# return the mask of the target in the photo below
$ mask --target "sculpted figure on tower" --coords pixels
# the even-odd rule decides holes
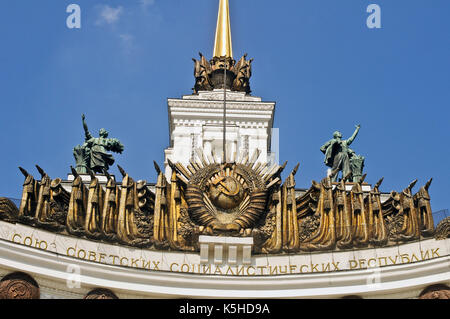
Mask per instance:
[[[77,173],[82,174],[87,174],[89,169],[96,173],[103,173],[104,170],[108,170],[110,166],[114,164],[114,157],[107,151],[114,151],[112,152],[123,153],[124,147],[118,139],[114,138],[108,138],[109,133],[103,128],[99,130],[99,137],[92,136],[85,121],[85,116],[83,113],[82,117],[82,121],[85,134],[85,140],[83,144],[79,145],[74,148],[74,156],[77,164],[76,169]]]
[[[324,144],[320,149],[325,155],[324,163],[331,168],[331,177],[333,182],[337,182],[338,173],[342,171],[342,177],[346,176],[350,173],[352,173],[353,179],[354,182],[358,182],[362,175],[362,170],[364,158],[359,157],[350,147],[357,135],[360,129],[360,125],[356,125],[356,128],[353,134],[349,139],[345,140],[342,139],[342,133],[338,131],[334,132],[333,138]]]

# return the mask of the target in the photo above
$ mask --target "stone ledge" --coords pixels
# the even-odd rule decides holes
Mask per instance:
[[[188,100],[223,100],[224,93],[223,89],[215,89],[212,91],[199,91],[198,94],[186,95],[183,96],[183,99]],[[261,101],[261,97],[252,96],[247,94],[244,92],[239,92],[228,90],[226,90],[226,96],[227,100],[242,101]]]
[[[95,175],[95,176],[99,181],[101,183],[105,183],[109,180],[108,179],[106,175]],[[90,182],[91,180],[91,176],[88,174],[79,174],[83,182]],[[74,181],[75,178],[73,174],[68,174],[67,177],[67,181],[71,181],[70,182]],[[115,176],[113,175],[110,176],[115,180]]]
[[[172,272],[151,271],[107,265],[54,254],[40,250],[0,240],[0,272],[5,273],[16,271],[23,271],[33,277],[40,284],[44,278],[47,283],[53,282],[52,288],[63,289],[59,295],[76,294],[83,297],[87,289],[100,287],[111,290],[121,298],[134,298],[138,297],[149,298],[178,298],[182,297],[217,298],[338,298],[343,296],[357,294],[365,298],[416,298],[421,290],[430,285],[438,283],[450,284],[450,256],[427,260],[422,262],[382,267],[376,274],[376,280],[367,280],[375,272],[371,269],[325,273],[302,274],[283,276],[251,277],[241,276],[230,277]],[[69,266],[81,267],[80,288],[69,288],[66,284],[69,274],[67,270]]]

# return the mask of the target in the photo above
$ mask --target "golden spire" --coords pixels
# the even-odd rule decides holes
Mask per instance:
[[[214,51],[213,57],[228,57],[233,58],[232,46],[231,33],[230,21],[229,8],[229,0],[220,0],[218,16],[216,32]]]

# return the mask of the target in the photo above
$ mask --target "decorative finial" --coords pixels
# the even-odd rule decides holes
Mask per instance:
[[[220,0],[217,24],[215,41],[214,52],[213,57],[226,57],[233,58],[232,46],[231,31],[229,9],[229,0]]]

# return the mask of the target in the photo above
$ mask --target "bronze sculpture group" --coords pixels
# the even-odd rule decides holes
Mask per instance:
[[[247,60],[247,54],[244,54],[238,62],[229,57],[214,57],[212,60],[208,61],[203,54],[199,53],[200,57],[200,61],[193,58],[194,64],[194,76],[196,80],[194,88],[193,87],[194,93],[198,93],[200,91],[210,91],[214,89],[220,89],[224,87],[223,78],[224,69],[226,69],[227,75],[227,83],[225,84],[226,88],[235,91],[249,93],[251,92],[250,85],[250,79],[252,75],[252,65],[253,59]]]
[[[254,237],[254,253],[273,253],[349,249],[355,247],[378,247],[433,236],[435,232],[428,191],[431,179],[414,196],[412,192],[416,180],[401,192],[391,192],[386,200],[382,201],[379,188],[383,179],[368,190],[363,190],[366,175],[362,175],[362,166],[353,163],[360,158],[349,148],[359,132],[359,124],[350,139],[343,140],[341,132],[335,132],[333,138],[321,147],[327,164],[333,172],[319,183],[314,181],[309,189],[300,193],[295,190],[295,178],[299,165],[282,181],[281,174],[287,164],[270,166],[258,161],[260,153],[257,149],[251,156],[245,151],[238,155],[234,153],[230,162],[217,162],[213,154],[205,154],[201,148],[196,149],[197,160],[186,166],[168,161],[172,175],[166,176],[155,162],[155,168],[158,174],[157,183],[152,187],[145,181],[135,181],[118,165],[123,178],[120,184],[107,172],[114,159],[107,151],[123,152],[123,145],[116,139],[110,139],[104,128],[97,139],[90,134],[83,114],[82,119],[85,133],[85,143],[74,149],[77,168],[71,168],[74,179],[68,188],[60,178],[51,179],[43,169],[36,166],[42,178],[38,181],[24,169],[20,168],[25,177],[20,208],[5,198],[0,199],[0,219],[10,222],[18,222],[76,236],[139,247],[169,248],[175,250],[198,251],[200,235]],[[446,227],[441,226],[437,236],[446,238]],[[95,173],[103,173],[108,182],[101,182]],[[88,174],[91,178],[83,180],[82,174]],[[342,172],[342,178],[337,182],[338,172]]]
[[[38,182],[26,170],[21,169],[25,176],[22,199],[19,209],[5,199],[0,199],[0,218],[7,221],[22,223],[64,234],[138,247],[192,251],[199,251],[198,236],[203,235],[242,237],[254,237],[254,253],[289,253],[299,251],[314,251],[348,249],[355,247],[378,247],[433,236],[435,232],[428,191],[431,180],[416,193],[412,193],[415,181],[401,192],[391,192],[388,199],[382,202],[380,190],[381,180],[369,191],[363,189],[365,175],[360,181],[348,184],[349,175],[335,183],[329,175],[319,183],[314,181],[309,189],[300,193],[296,192],[295,176],[298,170],[298,164],[283,182],[281,174],[287,164],[270,166],[256,161],[260,153],[256,152],[252,156],[243,153],[229,163],[216,162],[212,155],[205,155],[200,148],[197,153],[199,160],[186,165],[169,162],[172,173],[168,177],[155,165],[158,175],[157,182],[154,187],[143,181],[135,181],[121,167],[122,181],[117,181],[105,171],[107,182],[103,184],[89,168],[90,180],[86,181],[72,168],[74,179],[68,192],[62,185],[61,178],[52,179],[39,167],[42,179]]]
[[[83,144],[75,147],[73,152],[76,162],[76,171],[80,174],[87,174],[89,169],[96,173],[102,173],[106,170],[108,170],[110,166],[114,164],[114,159],[112,155],[107,152],[112,150],[113,152],[122,153],[124,149],[124,147],[118,139],[114,138],[108,138],[109,133],[103,128],[99,130],[99,137],[93,137],[89,130],[85,120],[85,116],[83,113],[82,117],[82,121],[85,134],[85,140]]]
[[[342,139],[342,133],[338,131],[335,131],[332,139],[325,143],[320,149],[325,155],[324,163],[332,169],[330,175],[333,182],[336,182],[340,171],[342,172],[342,179],[350,174],[350,180],[357,183],[361,178],[364,165],[364,157],[358,155],[349,147],[353,142],[360,130],[360,125],[356,125],[356,129],[353,134],[349,139],[345,140]]]

